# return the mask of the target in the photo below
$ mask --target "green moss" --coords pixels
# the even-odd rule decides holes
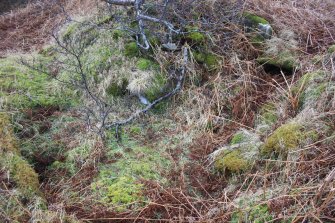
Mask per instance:
[[[39,189],[39,185],[38,176],[37,174],[27,161],[23,160],[19,155],[10,154],[6,156],[6,160],[10,174],[19,189],[25,194],[38,194],[40,193]]]
[[[130,132],[130,133],[138,135],[141,134],[142,130],[139,126],[132,126],[132,128],[131,126],[129,130]]]
[[[264,145],[261,148],[261,153],[266,156],[270,156],[273,154],[279,155],[286,156],[289,151],[298,148],[300,144],[306,137],[304,133],[303,134],[303,129],[301,125],[296,123],[289,123],[284,125],[283,125],[275,130],[272,135],[268,137],[265,141]]]
[[[297,60],[293,54],[287,51],[283,51],[278,55],[272,57],[266,56],[259,57],[257,60],[258,63],[269,66],[269,65],[283,69],[283,70],[292,71],[297,68],[298,68],[298,65]]]
[[[205,35],[199,32],[193,32],[187,35],[187,39],[191,40],[192,42],[200,44],[204,42],[206,38]]]
[[[317,103],[318,100],[321,96],[326,90],[329,85],[329,83],[326,79],[326,73],[321,71],[317,71],[319,72],[315,72],[307,73],[302,76],[292,89],[293,94],[297,95],[298,93],[299,95],[299,101],[300,107],[305,107],[309,105]]]
[[[265,46],[264,45],[265,38],[262,35],[258,34],[253,34],[250,39],[250,41],[254,46],[259,47]]]
[[[260,114],[260,121],[265,124],[270,126],[277,122],[278,118],[276,106],[272,103],[265,103],[260,109],[259,116]]]
[[[167,89],[165,89],[166,83],[167,85],[167,80],[165,76],[162,74],[156,74],[153,81],[152,87],[151,87],[147,90],[144,93],[146,97],[149,101],[152,101],[156,99],[163,94],[164,94]]]
[[[109,13],[108,15],[103,15],[102,17],[98,18],[97,23],[98,25],[102,25],[110,22],[111,20],[112,22],[113,17],[113,15],[112,17]]]
[[[16,141],[13,134],[13,130],[10,123],[9,116],[3,113],[0,113],[0,151],[9,152],[11,152],[18,155],[19,151],[17,147]]]
[[[14,57],[8,57],[0,60],[0,81],[1,97],[3,100],[3,107],[7,109],[24,109],[36,107],[59,106],[66,107],[75,102],[71,100],[68,98],[75,99],[73,91],[60,91],[61,87],[61,83],[51,78],[46,74],[37,72],[28,68],[17,62],[18,58]],[[37,64],[39,59],[43,63],[47,63],[47,59],[37,55],[36,62]]]
[[[113,184],[108,187],[107,198],[108,196],[108,202],[112,203],[116,205],[129,205],[129,204],[143,200],[143,198],[141,194],[143,185],[136,182],[133,178],[127,176],[123,176],[119,178],[113,183]],[[125,209],[123,208],[125,207],[119,206],[117,211],[121,211]]]
[[[260,223],[271,222],[273,218],[271,214],[267,205],[265,204],[261,204],[263,205],[257,205],[250,208],[250,207],[243,210],[236,211],[232,214],[230,222],[233,223],[247,222]]]
[[[256,26],[260,23],[261,24],[269,24],[269,22],[265,19],[261,17],[251,13],[247,12],[245,12],[244,14],[243,12],[243,17],[245,18],[249,21],[254,25]]]
[[[101,164],[99,176],[96,179],[92,186],[93,190],[103,202],[111,204],[116,206],[120,205],[124,205],[123,208],[128,208],[131,203],[138,203],[146,199],[142,194],[143,186],[139,183],[140,179],[157,181],[164,184],[168,181],[161,175],[161,171],[166,170],[170,166],[170,161],[163,156],[158,147],[154,149],[138,145],[138,142],[131,140],[127,134],[123,134],[122,140],[122,144],[119,144],[113,141],[109,144],[110,150],[107,155],[107,159],[114,161],[107,164]]]
[[[115,40],[119,40],[121,38],[125,36],[125,35],[124,31],[120,30],[113,30],[112,34],[112,38]]]
[[[8,171],[10,179],[14,181],[16,186],[25,196],[29,197],[35,194],[39,194],[39,183],[37,174],[29,164],[29,163],[22,158],[17,147],[16,141],[14,137],[12,128],[10,124],[8,116],[0,113],[0,166],[2,170]]]
[[[328,53],[334,53],[335,51],[335,44],[331,46],[328,48]]]
[[[196,51],[197,52],[193,52],[194,59],[199,63],[202,64],[204,64],[207,69],[211,70],[217,68],[219,59],[216,55],[209,53],[203,53]]]
[[[148,70],[153,66],[153,62],[151,60],[143,58],[140,58],[137,63],[137,68],[144,71],[144,70]]]
[[[129,57],[134,57],[139,56],[139,48],[136,43],[137,42],[131,42],[125,45],[125,47],[124,54]]]
[[[242,143],[246,138],[246,137],[242,132],[238,132],[240,133],[235,134],[232,139],[230,143],[232,145]]]
[[[221,155],[219,158],[217,158],[214,164],[215,169],[220,172],[225,172],[227,171],[231,173],[240,173],[248,169],[249,165],[248,161],[241,155],[241,151],[239,150],[235,150],[231,152],[230,153]]]
[[[194,44],[196,44],[200,45],[206,42],[206,38],[205,34],[204,34],[200,32],[198,27],[193,26],[189,26],[187,27],[186,28],[187,32],[189,32],[186,36],[186,38]]]
[[[73,38],[73,36],[76,31],[78,27],[78,24],[76,23],[71,23],[61,35],[62,35],[62,39],[65,41],[69,40],[72,36]]]

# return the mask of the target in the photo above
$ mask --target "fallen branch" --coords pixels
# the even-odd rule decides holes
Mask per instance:
[[[116,132],[116,138],[120,140],[119,131],[120,127],[127,124],[131,122],[142,114],[148,111],[154,107],[156,105],[164,100],[165,100],[171,97],[176,94],[181,90],[186,71],[186,66],[188,62],[188,48],[184,46],[183,51],[183,66],[181,67],[180,74],[177,79],[177,83],[174,89],[170,92],[158,98],[152,102],[147,105],[144,109],[140,110],[137,111],[130,116],[126,119],[119,121],[105,124],[105,129],[108,129],[115,128]]]

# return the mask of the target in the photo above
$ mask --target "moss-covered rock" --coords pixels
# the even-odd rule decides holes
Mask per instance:
[[[257,61],[259,63],[266,66],[272,66],[277,67],[283,70],[288,71],[294,71],[299,65],[296,58],[293,53],[291,53],[288,51],[283,51],[276,55],[264,55],[258,58]]]
[[[292,122],[292,123],[285,124],[276,129],[265,141],[263,146],[261,147],[261,151],[262,155],[266,156],[279,155],[283,157],[287,156],[288,152],[296,149],[300,146],[302,141],[306,140],[306,135],[305,135],[303,126],[301,124]]]
[[[243,16],[243,21],[245,28],[246,32],[247,32],[249,37],[252,44],[258,47],[261,47],[265,40],[271,38],[273,32],[269,22],[264,18],[254,14],[248,12],[244,12],[242,16]]]
[[[270,24],[266,19],[260,16],[247,12],[246,12],[242,14],[244,15],[243,16],[246,21],[244,22],[251,24],[248,26],[251,26],[257,28],[258,26],[258,24]]]
[[[214,161],[214,166],[215,170],[221,173],[229,173],[236,174],[241,173],[251,168],[254,161],[257,157],[259,152],[259,148],[262,143],[257,135],[246,130],[241,130],[234,135],[229,145],[219,149],[218,155],[215,156]]]

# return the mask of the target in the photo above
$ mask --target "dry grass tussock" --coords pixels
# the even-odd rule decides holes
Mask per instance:
[[[22,8],[18,8],[0,16],[0,56],[4,56],[8,53],[15,51],[24,52],[39,49],[51,39],[50,37],[52,32],[66,21],[67,15],[71,16],[78,15],[83,15],[88,12],[92,13],[92,9],[96,9],[96,1],[83,0],[79,0],[63,1],[65,0],[55,1],[39,0],[37,1],[32,1]]]

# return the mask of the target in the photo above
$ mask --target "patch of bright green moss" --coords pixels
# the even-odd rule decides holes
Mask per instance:
[[[102,201],[116,206],[123,205],[123,208],[127,208],[132,203],[138,203],[148,198],[142,196],[143,185],[139,183],[141,179],[148,180],[154,180],[164,184],[167,182],[160,172],[169,168],[170,161],[163,156],[159,148],[151,148],[143,146],[139,146],[137,141],[131,140],[127,134],[123,134],[122,139],[122,144],[114,142],[114,141],[109,144],[110,150],[107,155],[107,159],[114,160],[114,161],[107,164],[101,164],[99,176],[96,179],[92,186],[93,191],[97,194]]]
[[[139,48],[136,43],[137,42],[131,42],[125,45],[124,54],[129,57],[134,57],[139,56]]]
[[[143,186],[143,185],[136,182],[136,180],[131,177],[127,176],[123,176],[118,178],[115,182],[108,187],[107,198],[108,196],[108,202],[109,202],[115,205],[122,205],[129,204],[143,200],[143,198],[141,194]],[[122,207],[118,207],[118,210],[121,211],[125,208],[121,206]]]
[[[247,12],[245,12],[244,14],[243,12],[243,17],[250,21],[253,25],[258,26],[259,22],[261,24],[269,24],[269,22],[265,19],[261,17],[251,13]]]
[[[189,32],[186,36],[186,38],[192,42],[192,43],[197,44],[202,44],[206,41],[206,37],[205,34],[201,33],[198,28],[193,26],[188,26],[190,27],[186,27],[187,32]]]
[[[215,169],[220,172],[224,172],[227,171],[231,173],[240,173],[248,169],[249,165],[248,161],[241,155],[241,151],[237,150],[235,150],[227,154],[219,155],[221,156],[217,158],[214,164]]]
[[[24,160],[21,156],[12,154],[10,154],[6,156],[5,155],[6,161],[4,161],[9,170],[10,174],[18,188],[25,194],[29,195],[30,194],[38,194],[40,193],[39,188],[39,182],[37,173],[34,170],[29,164],[28,162]]]
[[[306,137],[303,131],[303,129],[301,125],[296,123],[289,123],[283,125],[275,130],[272,135],[271,135],[266,139],[264,144],[261,148],[261,153],[266,156],[269,156],[273,154],[282,155],[286,156],[285,155],[291,150],[298,148],[300,144]]]
[[[153,62],[151,60],[143,58],[140,58],[137,63],[137,68],[144,71],[144,70],[148,70],[153,66]]]
[[[131,126],[129,130],[130,132],[130,133],[138,135],[141,134],[142,130],[139,126],[132,126],[132,128]]]

